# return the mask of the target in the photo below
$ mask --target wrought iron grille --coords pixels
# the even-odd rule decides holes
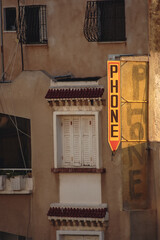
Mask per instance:
[[[44,5],[30,5],[28,6],[20,6],[19,13],[19,27],[18,36],[19,40],[23,43],[30,44],[35,44],[37,43],[42,44],[46,44],[47,42],[47,30],[46,11],[46,6]]]
[[[124,0],[108,0],[104,1],[88,1],[87,3],[85,16],[84,29],[84,35],[88,41],[94,42],[111,41],[122,41],[126,40],[125,33],[125,9]]]

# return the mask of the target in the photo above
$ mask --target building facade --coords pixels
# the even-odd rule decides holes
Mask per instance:
[[[159,59],[156,41],[150,36],[156,36],[155,21],[155,14],[158,8],[155,2],[132,0],[78,1],[54,0],[2,0],[1,66],[0,99],[0,210],[1,215],[0,228],[0,239],[66,240],[76,239],[80,240],[114,240],[118,239],[129,240],[158,239],[159,210],[158,203],[159,190],[158,179],[159,174],[158,113],[158,71],[155,67],[155,59]],[[118,116],[121,121],[121,143],[116,151],[112,151],[108,142],[108,79],[107,64],[108,60],[119,62],[121,75],[121,92],[120,115],[113,115],[111,119],[114,126]],[[116,79],[112,86],[113,93],[117,94]],[[116,96],[112,105],[113,109],[117,106]],[[117,130],[115,126],[112,137],[116,136]],[[154,77],[157,72],[157,83]]]

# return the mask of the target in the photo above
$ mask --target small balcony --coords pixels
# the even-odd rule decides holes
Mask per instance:
[[[31,194],[33,189],[32,170],[30,169],[4,169],[0,168],[0,194]]]

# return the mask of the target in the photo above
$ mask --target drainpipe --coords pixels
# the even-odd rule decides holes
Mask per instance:
[[[5,79],[4,78],[4,60],[3,45],[3,33],[2,18],[2,0],[0,0],[0,30],[1,36],[0,40],[1,54],[1,65],[2,71],[1,70],[2,73],[1,80],[3,83]]]

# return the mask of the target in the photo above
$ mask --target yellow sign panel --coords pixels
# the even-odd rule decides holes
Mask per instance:
[[[118,148],[121,138],[121,134],[120,113],[120,61],[108,61],[108,106],[108,140],[112,151],[116,151],[117,147]]]

